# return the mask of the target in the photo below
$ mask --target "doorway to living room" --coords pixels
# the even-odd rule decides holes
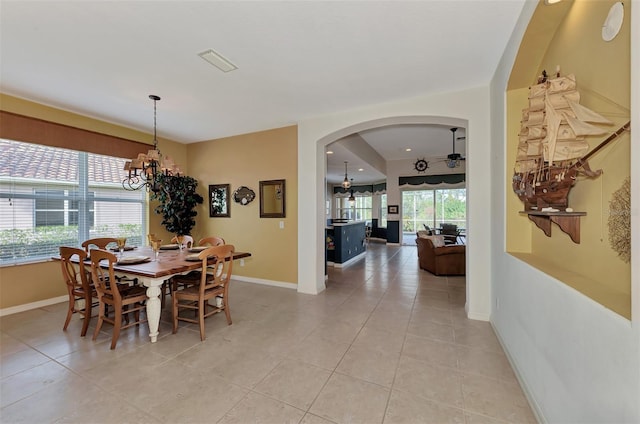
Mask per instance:
[[[420,229],[444,234],[448,232],[447,241],[459,244],[465,244],[466,202],[466,188],[434,188],[430,189],[402,190],[402,197],[403,213],[402,222],[403,236],[402,245],[415,245],[416,232]]]

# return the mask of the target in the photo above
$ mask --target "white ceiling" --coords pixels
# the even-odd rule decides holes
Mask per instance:
[[[153,105],[147,95],[156,94],[163,98],[158,104],[158,136],[188,143],[296,124],[305,118],[435,92],[444,92],[489,84],[525,0],[343,1],[339,2],[303,1],[14,1],[0,0],[0,90],[4,93],[152,133]],[[444,156],[451,150],[451,134],[447,128],[401,126],[368,131],[360,135],[387,159],[406,158],[405,146],[414,147],[411,157]],[[197,54],[212,48],[239,67],[225,74],[204,61]],[[455,150],[464,154],[464,141]],[[343,167],[343,158],[335,157]]]

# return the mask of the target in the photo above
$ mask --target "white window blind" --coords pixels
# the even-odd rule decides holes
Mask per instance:
[[[57,254],[60,245],[79,246],[86,238],[126,236],[130,245],[142,245],[146,231],[146,193],[142,191],[125,191],[120,183],[124,177],[123,165],[126,159],[0,139],[0,265],[15,264],[48,258]]]

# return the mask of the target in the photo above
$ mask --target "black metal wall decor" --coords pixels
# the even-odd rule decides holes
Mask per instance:
[[[255,198],[255,192],[251,189],[245,186],[241,186],[234,191],[233,196],[234,201],[242,205],[247,205],[252,202]]]

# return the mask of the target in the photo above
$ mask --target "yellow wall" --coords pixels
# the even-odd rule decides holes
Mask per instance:
[[[297,126],[287,127],[187,145],[189,174],[199,181],[198,191],[205,199],[205,203],[198,209],[197,224],[193,233],[195,239],[214,235],[223,237],[227,243],[235,245],[237,251],[251,251],[252,257],[245,260],[245,266],[241,267],[238,261],[234,266],[234,274],[252,278],[296,284],[297,278],[297,190]],[[208,189],[209,184],[231,184],[231,193],[241,186],[247,186],[257,194],[255,200],[246,206],[230,201],[230,218],[209,218]],[[286,218],[259,218],[259,180],[285,179],[285,194]],[[284,221],[284,229],[279,228],[280,221]]]
[[[626,133],[589,160],[592,169],[603,169],[604,174],[595,179],[580,178],[570,193],[569,204],[574,210],[587,212],[587,216],[581,218],[581,244],[575,244],[553,223],[551,237],[547,237],[524,216],[517,213],[524,208],[510,188],[507,201],[508,231],[507,249],[511,252],[527,252],[531,255],[517,255],[624,316],[630,319],[631,285],[630,264],[623,262],[611,248],[608,239],[609,202],[612,194],[630,174],[630,134]],[[576,76],[582,104],[604,115],[615,123],[609,130],[615,131],[630,119],[630,28],[629,13],[625,13],[625,20],[620,34],[610,43],[601,39],[601,28],[613,1],[582,1],[576,0],[560,22],[551,43],[536,46],[546,51],[537,70],[538,75],[544,69],[551,73],[559,66],[563,75],[572,73]],[[525,88],[514,88],[508,92],[508,156],[511,161],[507,166],[510,181],[517,142],[520,111],[527,106]],[[528,48],[532,48],[531,38],[535,39],[536,29],[531,27],[535,22],[533,18],[526,34]],[[608,135],[589,138],[591,149],[605,139]],[[538,9],[550,7],[541,3]],[[523,231],[531,232],[529,238]]]
[[[62,280],[61,270],[59,264],[54,262],[46,262],[13,266],[0,267],[0,309],[7,308],[66,295],[66,288]],[[153,139],[151,135],[138,131],[108,123],[80,115],[60,110],[0,93],[0,109],[49,121],[151,144]],[[186,170],[187,164],[186,145],[163,139],[159,139],[159,147],[163,154],[172,156],[175,162]],[[153,213],[154,201],[150,204],[149,224],[150,232],[163,234],[164,230],[160,225],[161,217]]]

